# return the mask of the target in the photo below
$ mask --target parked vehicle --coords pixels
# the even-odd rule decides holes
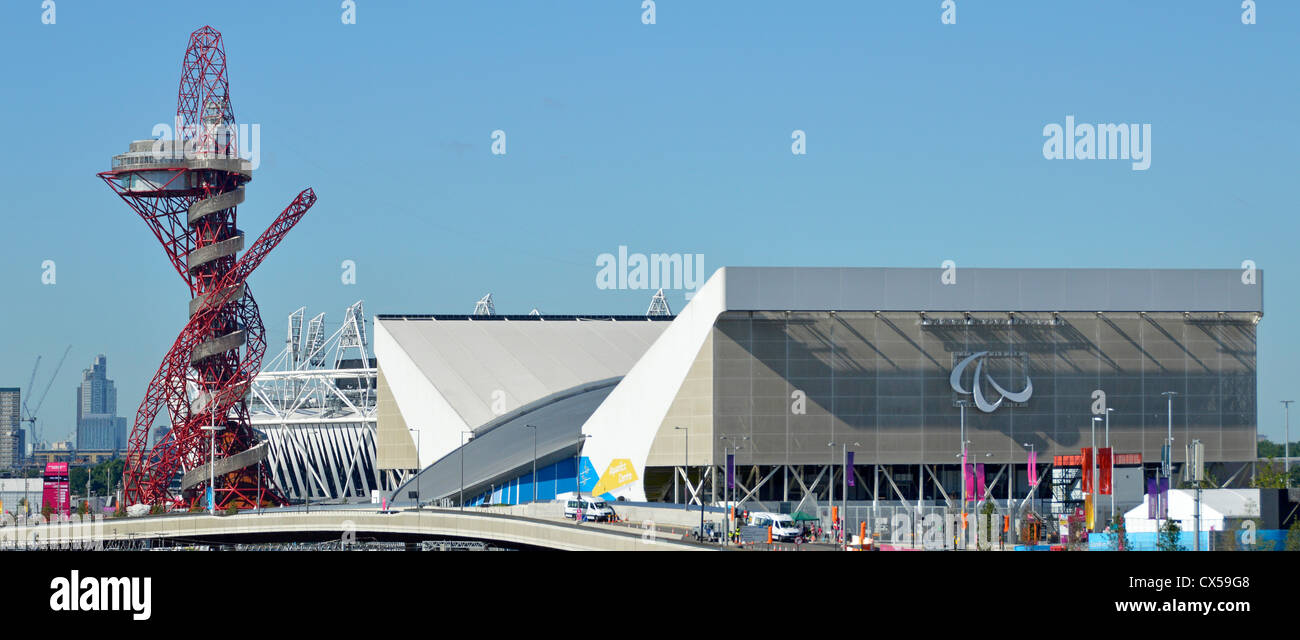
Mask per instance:
[[[773,541],[792,542],[801,537],[803,531],[794,521],[790,515],[761,512],[750,513],[749,525],[754,526],[771,527]]]
[[[584,498],[578,499],[569,499],[565,502],[564,517],[568,519],[576,519],[579,509],[581,509],[583,520],[588,521],[607,521],[612,519],[615,513],[612,507],[604,500]]]

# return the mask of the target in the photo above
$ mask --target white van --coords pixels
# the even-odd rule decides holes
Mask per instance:
[[[802,535],[802,530],[794,521],[792,516],[788,515],[765,512],[750,513],[749,525],[756,526],[771,527],[773,541],[793,542]]]
[[[615,512],[606,501],[584,497],[580,499],[572,498],[565,500],[564,518],[576,519],[577,511],[581,508],[584,521],[607,521],[613,518]]]

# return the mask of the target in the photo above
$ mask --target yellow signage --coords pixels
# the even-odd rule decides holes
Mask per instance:
[[[601,495],[635,482],[638,478],[634,466],[628,458],[612,460],[592,491],[592,495]]]

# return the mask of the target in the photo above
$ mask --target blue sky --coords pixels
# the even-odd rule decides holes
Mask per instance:
[[[186,318],[187,291],[144,224],[96,177],[125,146],[173,117],[187,34],[207,23],[224,33],[235,115],[261,127],[261,163],[239,212],[241,227],[255,237],[302,187],[313,186],[321,201],[251,278],[274,352],[282,339],[286,313],[304,305],[337,327],[347,304],[363,298],[370,313],[468,312],[490,290],[500,313],[643,313],[652,292],[597,290],[595,258],[626,244],[630,251],[703,254],[707,272],[724,265],[935,266],[948,259],[969,267],[1236,268],[1248,258],[1266,272],[1266,314],[1258,333],[1260,432],[1281,439],[1280,399],[1294,397],[1300,335],[1285,326],[1299,311],[1295,168],[1299,2],[1258,0],[1257,25],[1242,25],[1239,0],[1171,2],[957,0],[957,24],[941,25],[941,1],[808,2],[658,0],[655,25],[642,24],[641,0],[550,2],[411,2],[357,0],[356,25],[342,25],[339,1],[183,3],[57,0],[55,25],[42,24],[39,0],[22,0],[0,7],[1,108],[8,151],[0,157],[4,231],[0,265],[5,340],[0,341],[0,386],[24,386],[39,353],[45,375],[68,343],[72,351],[41,412],[45,437],[72,431],[75,386],[96,353],[105,353],[118,386],[120,415],[132,416],[149,379]],[[1127,161],[1045,161],[1042,128],[1069,115],[1081,122],[1150,123],[1152,166],[1135,172]],[[507,155],[491,155],[492,130],[507,132]],[[56,261],[57,284],[41,285],[42,261]],[[807,133],[807,155],[790,153],[794,129]],[[356,285],[340,281],[343,260],[356,261]],[[685,303],[679,290],[668,295],[675,310]]]

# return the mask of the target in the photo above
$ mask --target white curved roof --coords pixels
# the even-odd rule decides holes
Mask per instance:
[[[380,368],[388,372],[394,399],[406,423],[420,431],[420,466],[428,464],[458,446],[462,430],[477,430],[501,416],[549,396],[598,381],[622,378],[669,325],[668,318],[548,316],[384,316],[376,316],[375,349]]]

